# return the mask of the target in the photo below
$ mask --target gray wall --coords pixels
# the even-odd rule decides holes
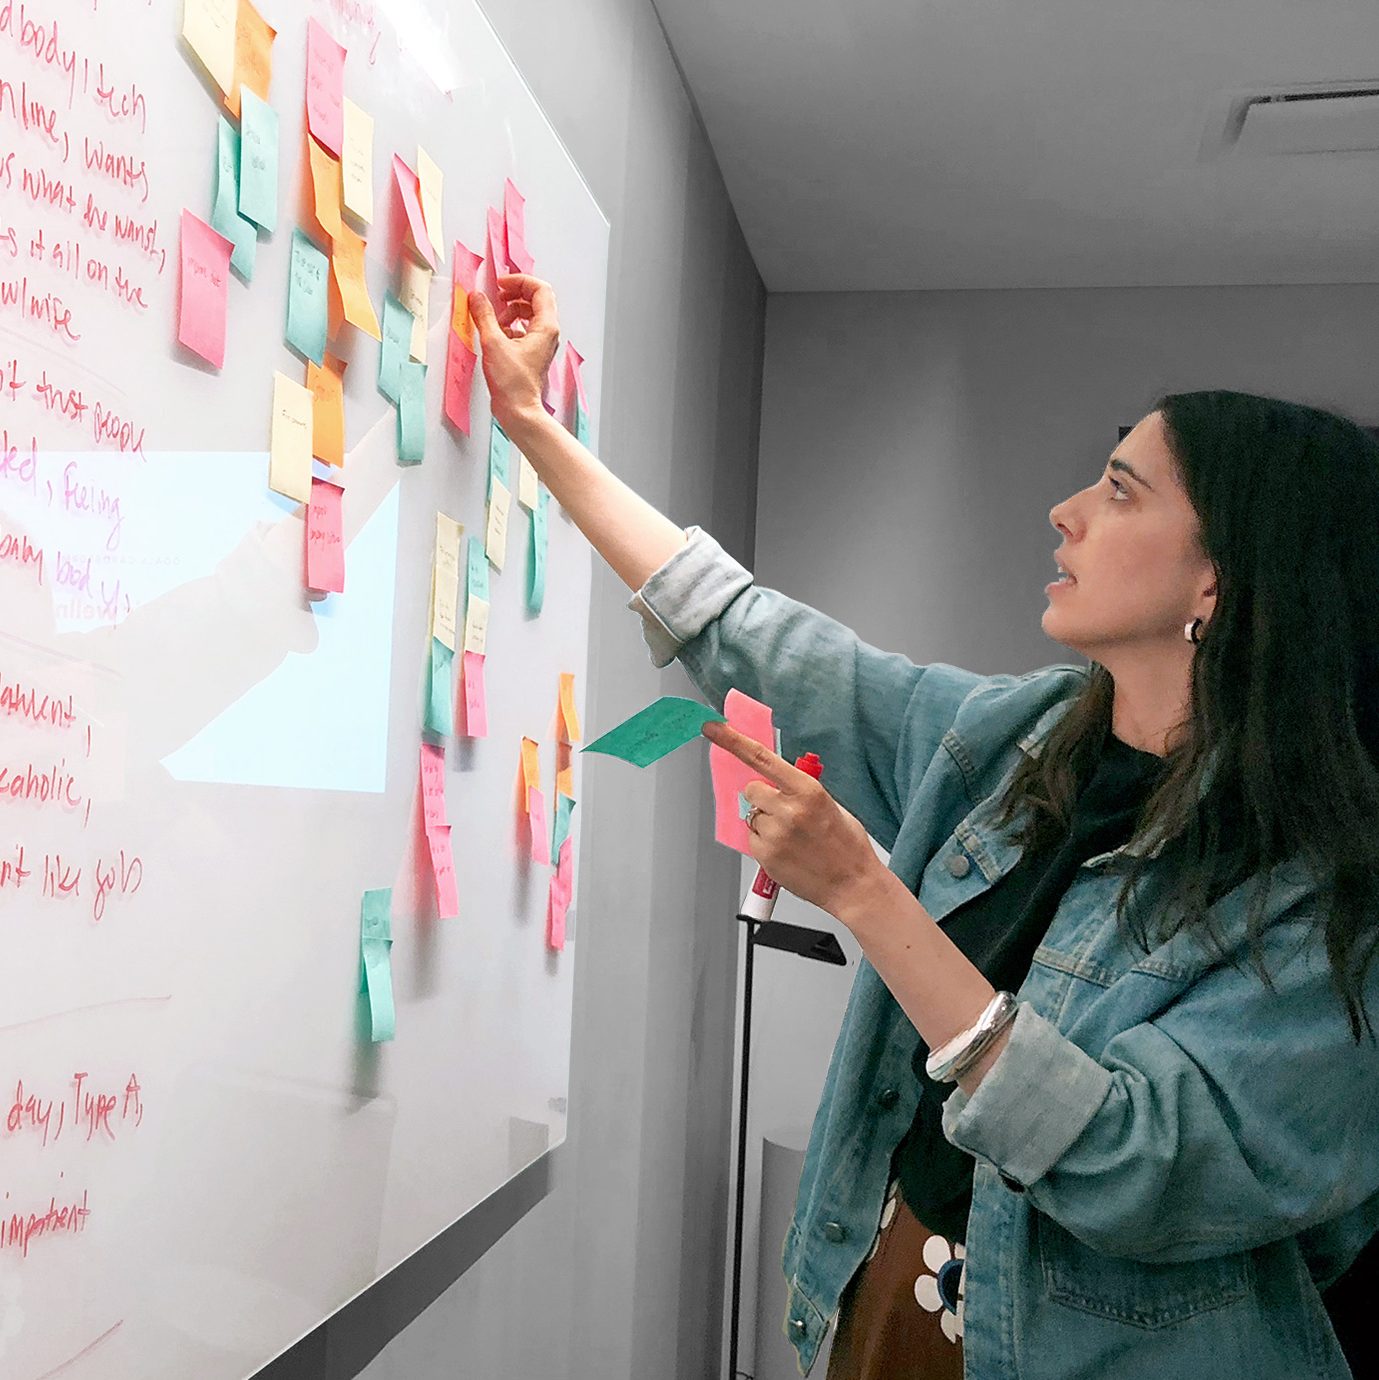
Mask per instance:
[[[686,751],[643,773],[607,759],[589,759],[584,780],[598,807],[582,814],[573,950],[576,973],[569,1137],[551,1158],[550,1192],[360,1373],[369,1380],[700,1380],[717,1372],[722,1329],[722,1262],[731,1221],[727,1153],[731,1127],[736,858],[713,842],[705,754]],[[707,526],[742,560],[752,556],[764,294],[712,157],[648,0],[485,0],[485,10],[613,224],[600,450],[608,465],[677,522]],[[595,577],[586,727],[609,726],[664,693],[689,692],[679,667],[654,671],[618,580],[599,562]]]
[[[1053,504],[1097,478],[1123,424],[1137,422],[1159,391],[1229,387],[1336,407],[1368,424],[1379,422],[1379,286],[1327,286],[771,295],[768,303],[755,572],[759,580],[846,621],[868,640],[921,661],[945,661],[982,673],[1019,672],[1083,657],[1046,637],[1039,624],[1059,536],[1047,519]],[[761,1134],[810,1124],[859,951],[848,933],[809,906],[783,896],[775,918],[834,929],[852,961],[846,970],[770,954],[759,963],[755,986],[748,1171],[755,1188]],[[750,1361],[753,1312],[743,1318],[743,1357]]]

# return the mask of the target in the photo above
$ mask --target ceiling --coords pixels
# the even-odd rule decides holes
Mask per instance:
[[[701,115],[751,251],[769,291],[1379,282],[1379,152],[1253,155],[1217,149],[1232,102],[1252,93],[1325,83],[1379,86],[1378,0],[653,0]]]

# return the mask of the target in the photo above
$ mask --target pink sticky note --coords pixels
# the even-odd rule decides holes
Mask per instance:
[[[573,380],[581,406],[587,414],[589,409],[587,396],[584,387],[580,370],[585,359],[570,341],[566,341],[566,366],[569,377]]]
[[[420,752],[421,782],[424,826],[427,830],[447,824],[447,813],[445,797],[445,761],[443,747],[423,741]]]
[[[465,737],[488,737],[488,730],[484,676],[484,655],[465,650],[463,657],[462,675],[465,698]]]
[[[306,529],[306,582],[308,587],[316,591],[343,592],[345,575],[343,537],[342,506],[343,488],[328,481],[313,477]]]
[[[316,140],[338,159],[341,155],[343,136],[343,74],[346,51],[314,18],[308,20],[306,83],[306,98],[309,130]]]
[[[566,918],[573,891],[573,840],[568,838],[562,842],[558,856],[557,868],[551,879],[548,894],[548,933],[547,938],[549,947],[558,950],[564,948]]]
[[[738,795],[747,783],[764,779],[748,766],[723,748],[710,744],[709,753],[715,803],[717,841],[744,854],[750,854],[748,829],[740,815]],[[729,725],[774,752],[775,746],[771,709],[733,688],[726,696],[724,709]]]
[[[224,364],[230,255],[234,249],[233,243],[185,208],[181,214],[181,291],[178,336],[180,342],[218,368]]]
[[[497,278],[511,271],[507,257],[506,230],[502,213],[493,207],[489,207],[487,213],[485,275],[487,282],[482,288],[495,304],[500,300]]]
[[[531,835],[531,857],[534,862],[550,864],[549,842],[544,794],[539,788],[532,788],[529,792],[528,812]]]
[[[475,253],[456,240],[454,244],[452,264],[452,282],[467,293],[476,290],[479,269],[483,262],[483,256]]]
[[[535,262],[527,247],[525,237],[525,199],[510,179],[505,179],[505,206],[506,250],[509,261],[517,271],[530,274]]]
[[[444,397],[444,415],[464,435],[470,435],[470,410],[473,380],[477,358],[475,353],[458,334],[452,331],[448,333]]]
[[[420,187],[418,175],[395,153],[393,159],[394,177],[400,192],[412,243],[420,256],[433,271],[436,266],[435,254],[427,230],[420,200]]]
[[[450,845],[451,826],[446,825],[428,827],[426,831],[438,900],[438,912],[441,918],[456,918],[460,914],[453,856]]]

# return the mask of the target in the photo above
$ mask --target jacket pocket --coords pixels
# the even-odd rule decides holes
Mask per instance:
[[[1038,1247],[1046,1294],[1052,1301],[1074,1309],[1149,1330],[1171,1326],[1197,1315],[1246,1298],[1251,1288],[1249,1252],[1244,1252],[1176,1263],[1152,1263],[1111,1256],[1091,1249],[1042,1212],[1035,1212]]]

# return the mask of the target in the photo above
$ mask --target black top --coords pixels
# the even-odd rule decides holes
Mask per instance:
[[[1070,831],[1062,843],[1037,853],[1027,852],[999,882],[957,908],[942,926],[946,934],[997,989],[1015,993],[1022,984],[1059,903],[1083,861],[1129,842],[1149,793],[1166,759],[1131,747],[1108,733],[1104,749],[1076,802]],[[947,1141],[941,1125],[942,1104],[958,1084],[932,1082],[923,1069],[930,1052],[921,1038],[913,1063],[920,1086],[920,1099],[911,1128],[896,1150],[891,1167],[907,1205],[927,1229],[952,1241],[965,1242],[974,1171],[973,1158]]]

